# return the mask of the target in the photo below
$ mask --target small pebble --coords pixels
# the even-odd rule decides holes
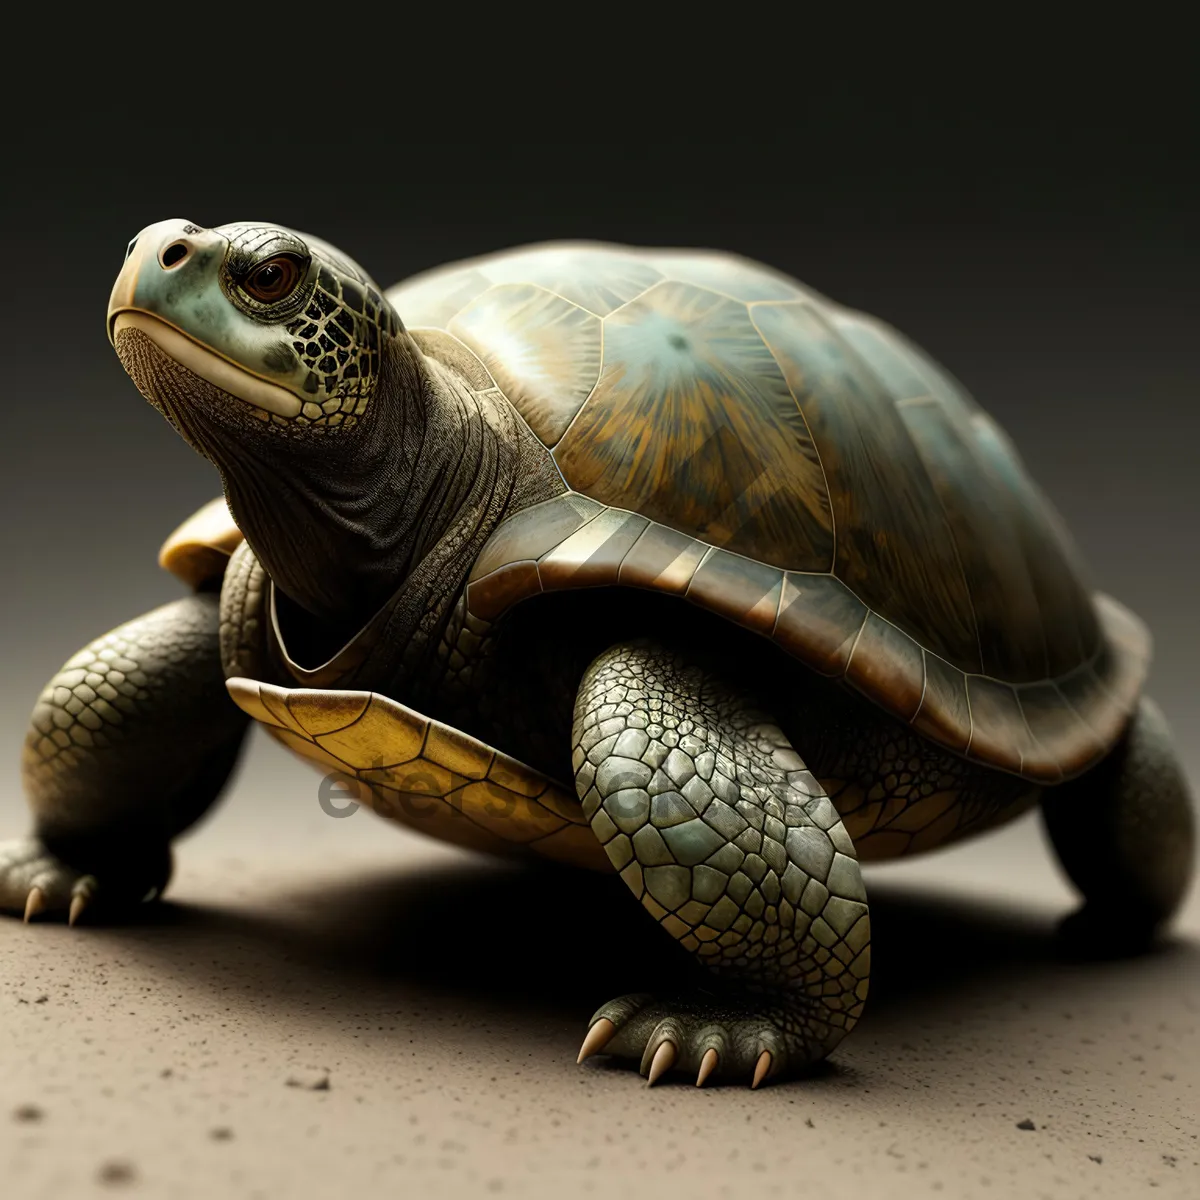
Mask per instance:
[[[13,1119],[19,1122],[33,1123],[41,1121],[45,1115],[44,1111],[38,1106],[34,1104],[25,1104],[17,1107],[13,1112]]]
[[[1037,1128],[1031,1119],[1026,1118],[1017,1123],[1016,1127],[1021,1130],[1026,1131],[1033,1131]]]
[[[293,1088],[302,1088],[315,1091],[330,1091],[330,1080],[328,1074],[319,1077],[299,1078],[294,1076],[287,1078],[286,1085]]]
[[[136,1178],[136,1169],[132,1163],[122,1160],[111,1160],[101,1165],[97,1173],[97,1179],[102,1184],[110,1186],[121,1186],[132,1183]]]
[[[227,1127],[218,1127],[210,1130],[210,1138],[215,1141],[229,1141],[233,1139],[233,1131]]]

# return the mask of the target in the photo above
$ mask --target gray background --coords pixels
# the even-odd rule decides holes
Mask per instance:
[[[1196,1195],[1200,905],[1194,900],[1176,943],[1148,961],[1076,969],[1055,960],[1050,931],[1071,900],[1033,820],[958,850],[871,873],[877,965],[869,1014],[825,1077],[754,1094],[660,1086],[647,1095],[627,1072],[572,1064],[588,1015],[611,995],[648,986],[665,958],[640,912],[603,886],[564,884],[492,867],[359,816],[333,821],[318,809],[316,775],[259,736],[223,806],[181,849],[172,902],[130,930],[1,927],[0,1155],[21,1195],[87,1192],[115,1159],[138,1180],[176,1195],[495,1194],[741,1195],[810,1194],[1126,1196],[1153,1182],[1159,1195]],[[1200,782],[1200,642],[1195,633],[1199,533],[1196,189],[1184,170],[1180,131],[1158,121],[1043,123],[1018,131],[927,114],[915,130],[887,120],[890,109],[842,112],[835,127],[768,143],[435,144],[400,138],[321,157],[227,133],[204,155],[170,123],[137,127],[136,153],[106,129],[43,128],[10,146],[2,254],[6,392],[0,429],[3,587],[0,629],[0,835],[25,828],[17,765],[27,712],[47,676],[90,637],[181,592],[154,564],[162,537],[219,489],[215,475],[138,396],[104,337],[104,306],[128,239],[150,221],[270,219],[321,235],[357,257],[382,285],[446,260],[555,236],[727,248],[751,255],[899,326],[954,371],[1006,428],[1074,532],[1100,586],[1139,612],[1157,638],[1151,688],[1174,728],[1192,780]],[[329,1093],[285,1086],[331,1071]],[[40,1122],[9,1121],[8,1112],[35,1102]]]

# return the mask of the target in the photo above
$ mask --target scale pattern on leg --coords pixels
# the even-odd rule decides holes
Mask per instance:
[[[0,846],[0,908],[33,913],[66,909],[81,894],[109,902],[135,901],[164,887],[170,872],[169,841],[191,825],[218,795],[235,762],[249,721],[226,697],[219,660],[217,596],[204,592],[167,604],[108,633],[71,658],[45,688],[34,709],[23,755],[24,786],[33,812],[35,837]]]
[[[196,594],[160,607],[109,632],[71,658],[43,691],[33,711],[22,762],[25,785],[36,812],[39,834],[77,836],[94,826],[109,827],[128,817],[142,819],[146,793],[179,798],[183,808],[153,806],[164,839],[174,836],[199,815],[186,804],[190,781],[217,757],[227,758],[237,749],[248,721],[226,697],[218,650],[218,599],[212,594]]]
[[[867,993],[870,957],[868,908],[854,848],[834,806],[778,726],[743,694],[681,656],[651,642],[631,642],[606,651],[589,668],[580,687],[575,713],[573,766],[584,811],[614,866],[654,919],[730,987],[714,1004],[699,997],[664,1003],[645,997],[625,997],[597,1013],[617,1027],[608,1051],[639,1055],[649,1070],[663,1041],[672,1042],[676,1066],[697,1071],[707,1051],[716,1049],[720,1076],[749,1074],[769,1051],[771,1074],[800,1069],[824,1058],[856,1023]]]

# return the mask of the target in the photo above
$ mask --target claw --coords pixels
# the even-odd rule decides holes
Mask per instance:
[[[759,1057],[755,1069],[753,1080],[751,1084],[751,1089],[756,1089],[763,1081],[766,1077],[770,1069],[772,1062],[772,1057],[770,1051],[764,1050]]]
[[[582,1044],[577,1060],[577,1064],[581,1064],[594,1054],[600,1052],[616,1033],[616,1028],[613,1022],[607,1018],[600,1018],[590,1028]]]
[[[45,896],[40,887],[33,886],[28,893],[24,914],[24,921],[28,923],[47,908]]]
[[[83,893],[76,893],[72,898],[69,913],[68,922],[71,927],[75,926],[80,917],[87,907],[90,897]]]
[[[702,1087],[707,1079],[717,1067],[719,1055],[716,1049],[710,1048],[704,1054],[701,1061],[696,1082],[696,1087]]]
[[[670,1040],[662,1042],[656,1050],[648,1071],[648,1086],[652,1086],[659,1078],[673,1066],[677,1056],[676,1046]]]

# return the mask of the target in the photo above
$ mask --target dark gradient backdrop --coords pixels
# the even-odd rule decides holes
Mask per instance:
[[[567,237],[724,247],[760,258],[836,298],[891,320],[943,361],[1005,426],[1074,531],[1102,586],[1147,619],[1158,639],[1152,686],[1178,735],[1194,781],[1200,779],[1200,652],[1197,636],[1200,379],[1196,332],[1196,198],[1180,133],[1131,121],[1124,127],[1048,123],[1011,133],[926,117],[916,130],[873,113],[870,123],[795,133],[770,144],[430,144],[411,134],[328,157],[326,169],[293,147],[225,137],[217,147],[142,125],[135,140],[77,126],[39,129],[8,149],[3,223],[5,394],[0,440],[5,581],[0,639],[0,836],[19,832],[17,755],[28,709],[46,676],[90,637],[179,593],[154,562],[161,538],[217,489],[216,476],[138,396],[105,340],[106,298],[129,238],[151,221],[177,215],[207,225],[238,219],[271,219],[320,234],[358,258],[382,285],[443,261],[530,240]]]

